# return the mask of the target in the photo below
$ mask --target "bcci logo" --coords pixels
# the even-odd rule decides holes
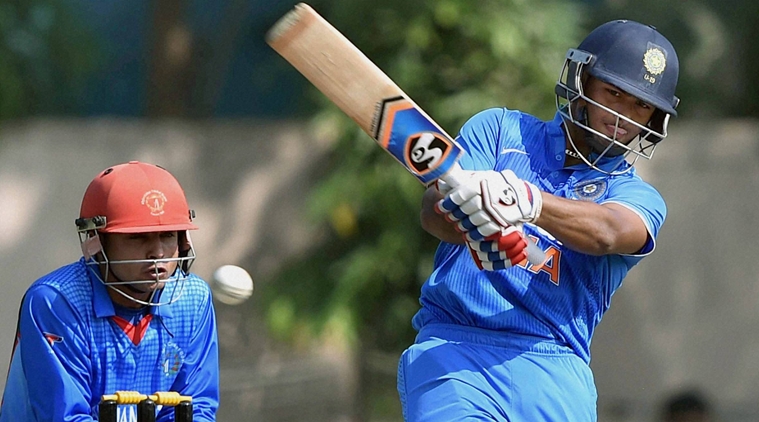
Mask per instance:
[[[432,132],[424,132],[410,136],[407,142],[407,152],[406,150],[407,163],[411,166],[413,170],[419,174],[424,174],[434,170],[443,160],[450,148],[450,143],[440,135]]]
[[[660,49],[656,48],[651,48],[645,53],[644,58],[644,65],[650,74],[657,75],[662,74],[666,66],[666,58],[664,54]]]
[[[164,212],[164,207],[167,200],[166,196],[161,192],[157,190],[150,190],[144,194],[142,199],[141,204],[148,207],[151,215],[156,216],[162,215]]]
[[[573,190],[575,194],[580,200],[595,201],[599,199],[607,190],[607,182],[604,180],[598,179],[600,180],[591,180],[582,182],[575,186]]]
[[[647,72],[644,76],[644,79],[652,84],[656,82],[656,77],[664,72],[666,65],[666,56],[663,50],[657,46],[649,45],[649,48],[644,55],[643,60],[644,66]]]

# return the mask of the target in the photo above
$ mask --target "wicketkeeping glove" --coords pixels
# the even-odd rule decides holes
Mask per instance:
[[[472,257],[479,269],[492,271],[506,269],[518,264],[527,258],[527,243],[522,232],[513,226],[509,226],[496,235],[491,236],[487,239],[483,241],[473,241],[467,242]]]

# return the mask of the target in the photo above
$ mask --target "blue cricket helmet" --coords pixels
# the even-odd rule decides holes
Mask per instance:
[[[679,71],[679,61],[674,48],[670,42],[652,26],[628,20],[615,20],[601,25],[591,32],[581,43],[577,49],[591,54],[593,58],[585,67],[588,73],[599,80],[613,85],[671,115],[677,116],[676,110],[679,100],[675,95]]]
[[[567,133],[573,154],[594,169],[609,174],[620,174],[629,171],[638,158],[651,159],[658,143],[666,137],[670,117],[678,115],[675,110],[680,100],[675,96],[679,70],[679,63],[674,49],[670,42],[653,27],[628,20],[615,20],[597,27],[583,40],[579,46],[568,50],[565,62],[555,88],[557,110],[566,123],[571,123],[585,131],[587,144],[591,147],[593,154],[587,157],[583,156],[571,136]],[[586,95],[583,86],[589,76],[617,87],[621,90],[655,107],[651,119],[644,125],[601,104]],[[617,127],[621,124],[637,127],[640,131],[636,141],[620,142],[615,135],[611,137],[595,129],[587,123],[585,109],[586,105],[595,106],[617,117]],[[625,156],[614,170],[603,170],[600,165],[603,159]],[[628,157],[632,158],[628,166],[621,165]]]

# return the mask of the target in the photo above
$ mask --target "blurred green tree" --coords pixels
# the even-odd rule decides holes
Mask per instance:
[[[399,410],[394,388],[395,363],[402,350],[412,342],[415,334],[409,322],[418,308],[419,288],[430,272],[438,240],[420,229],[419,214],[423,187],[318,91],[310,91],[320,108],[313,121],[314,133],[326,131],[337,136],[323,179],[307,201],[309,218],[325,231],[310,253],[284,265],[284,269],[261,293],[272,333],[307,348],[319,336],[336,336],[356,348],[361,370],[358,414],[364,419]],[[558,0],[481,0],[475,3],[467,0],[384,1],[328,0],[311,2],[315,9],[338,28],[450,133],[454,134],[470,115],[489,107],[507,106],[550,119],[555,112],[554,86],[567,49],[580,41],[580,11],[577,4]],[[374,374],[379,364],[385,374],[385,385]],[[282,60],[282,72],[296,72]]]
[[[60,104],[71,103],[64,97],[77,92],[76,86],[84,82],[85,77],[96,66],[96,40],[62,1],[54,0],[5,0],[0,3],[0,119],[18,118],[43,113],[62,113],[56,107]]]

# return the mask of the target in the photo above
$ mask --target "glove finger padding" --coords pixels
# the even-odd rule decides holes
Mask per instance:
[[[484,268],[481,260],[479,256],[478,251],[473,248],[477,246],[475,244],[471,242],[467,242],[467,246],[469,250],[473,260],[478,268],[479,270],[483,270]]]
[[[492,221],[488,214],[484,211],[480,211],[461,220],[457,225],[458,230],[463,233],[475,230],[482,226],[485,226]]]
[[[436,210],[441,213],[449,213],[474,197],[479,196],[480,194],[480,177],[479,172],[473,172],[465,182],[453,189],[448,191],[445,197],[436,203]]]
[[[470,241],[481,241],[486,238],[501,231],[501,226],[491,220],[490,222],[478,226],[474,229],[469,231],[463,232],[465,240],[469,242]]]
[[[470,246],[470,251],[477,267],[481,270],[486,270],[490,271],[507,269],[515,265],[511,260],[507,259],[483,259],[483,256],[481,254],[473,251]]]
[[[527,258],[527,243],[522,232],[512,225],[500,231],[497,236],[491,236],[482,241],[468,241],[467,244],[473,258],[479,269],[493,270],[504,269],[508,268],[521,262]]]
[[[511,265],[515,265],[523,261],[527,257],[525,249],[526,243],[524,247],[516,246],[513,248],[506,251],[486,252],[477,252],[478,258],[482,261],[489,261],[493,262],[501,260],[502,261],[509,261]]]
[[[504,252],[481,252],[477,250],[479,242],[467,242],[470,253],[479,270],[490,270],[490,271],[509,268],[514,265],[511,260],[507,259]]]
[[[468,215],[472,215],[476,213],[484,211],[482,197],[481,195],[477,194],[460,205],[459,208],[462,212]]]
[[[526,247],[526,242],[504,251],[486,252],[477,252],[478,258],[482,261],[489,261],[493,262],[498,261],[508,261],[511,265],[515,265],[523,261],[527,256],[525,249]],[[472,246],[473,250],[476,246]]]
[[[498,232],[502,229],[493,219],[488,212],[482,209],[470,208],[468,213],[461,207],[455,207],[449,212],[444,212],[436,205],[436,212],[442,214],[446,220],[451,223],[456,223],[455,227],[458,232],[465,234],[470,234],[465,238],[468,240],[481,240]],[[481,203],[481,198],[478,196],[466,203],[468,204]]]
[[[456,207],[449,211],[443,211],[440,207],[441,202],[436,203],[435,210],[438,214],[442,214],[447,221],[452,223],[457,222],[469,216],[460,209],[461,208]]]
[[[497,261],[483,261],[480,268],[489,271],[494,271],[507,269],[513,266],[508,260],[501,260]]]

